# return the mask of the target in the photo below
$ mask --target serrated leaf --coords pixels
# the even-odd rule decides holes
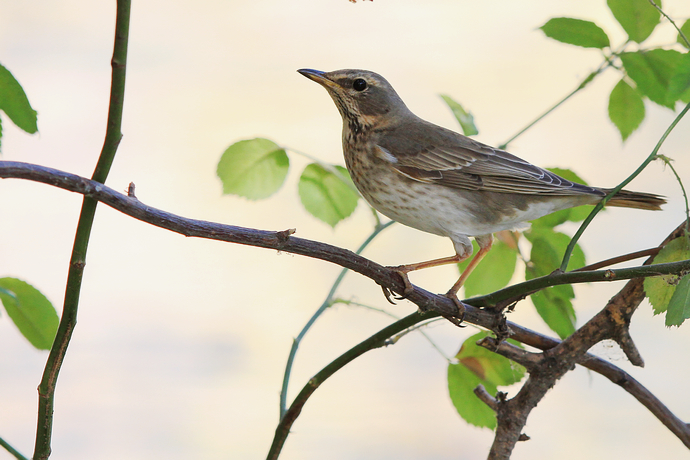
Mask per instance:
[[[32,108],[22,87],[10,72],[5,67],[0,64],[0,110],[4,111],[14,124],[26,132],[32,134],[37,132],[37,112]]]
[[[543,241],[537,244],[542,244],[547,245],[539,248],[548,249],[547,254],[543,256],[540,255],[540,260],[544,262],[538,268],[541,277],[549,274],[559,267],[566,249],[570,242],[571,237],[561,232],[556,232],[552,229],[543,227],[534,227],[525,233],[526,238],[533,244],[532,253],[536,252],[534,246],[539,239]],[[586,265],[585,255],[580,246],[576,244],[572,253],[567,269],[569,271],[577,269]]]
[[[690,95],[690,53],[681,54],[681,55],[675,68],[675,71],[669,82],[667,97],[668,102],[669,101],[687,100]]]
[[[644,281],[644,290],[652,306],[655,315],[667,311],[669,303],[677,287],[678,281],[678,276],[674,275],[663,275],[665,276],[647,277]],[[690,239],[686,236],[682,236],[671,241],[663,248],[659,252],[655,257],[653,264],[673,262],[690,259]]]
[[[682,54],[675,50],[653,49],[655,50],[624,53],[620,55],[627,74],[635,83],[641,93],[657,104],[673,109],[677,100],[669,97],[669,86],[671,78],[675,73],[676,68],[680,62]]]
[[[537,311],[548,326],[562,338],[567,337],[575,331],[576,315],[571,300],[574,296],[574,290],[570,284],[549,287],[530,296]],[[545,227],[534,227],[524,234],[532,244],[530,261],[526,269],[526,279],[528,280],[548,275],[559,267],[566,248],[570,241],[570,237]],[[580,246],[576,245],[571,257],[568,268],[570,270],[585,266],[585,258]]]
[[[680,33],[678,34],[677,39],[678,43],[682,45],[687,48],[690,48],[690,43],[687,42],[690,41],[690,19],[689,19],[685,21],[685,22],[681,27],[680,29],[685,36],[685,38],[682,37]]]
[[[460,104],[447,95],[441,95],[441,97],[449,107],[460,125],[464,135],[469,136],[478,134],[478,131],[474,122],[474,119],[471,113],[467,112]]]
[[[608,109],[609,117],[614,124],[618,129],[624,142],[628,138],[631,133],[639,127],[645,116],[645,110],[644,103],[638,92],[622,79],[621,79],[613,89],[610,95]]]
[[[561,42],[587,48],[593,48],[602,49],[610,46],[610,42],[606,33],[598,26],[594,22],[571,18],[562,17],[551,19],[540,28],[547,36]]]
[[[448,365],[448,384],[449,394],[453,403],[461,417],[471,424],[482,427],[496,428],[496,414],[472,392],[479,384],[483,385],[489,394],[495,395],[499,386],[506,386],[520,381],[526,375],[523,367],[513,363],[507,359],[475,344],[478,341],[489,334],[485,332],[481,332],[466,339],[456,357],[459,363]]]
[[[315,162],[306,167],[299,180],[298,188],[301,201],[304,206],[312,215],[334,227],[337,223],[351,215],[356,208],[359,196],[354,190],[354,186],[346,169],[340,166],[334,168],[339,172],[338,176]]]
[[[608,0],[607,3],[615,18],[621,25],[631,40],[640,43],[647,39],[659,22],[661,16],[658,10],[652,6],[648,0]],[[656,4],[661,8],[661,0],[656,0]]]
[[[59,320],[55,309],[47,298],[39,291],[30,284],[15,278],[0,278],[0,300],[4,306],[7,313],[24,337],[37,349],[47,350],[51,347],[57,331]]]
[[[285,150],[270,140],[261,138],[240,141],[230,146],[223,154],[217,166],[217,174],[223,184],[223,193],[239,195],[252,200],[264,199],[276,192],[284,183],[289,167],[289,160]]]
[[[479,295],[488,294],[504,287],[510,282],[514,272],[517,260],[517,250],[510,247],[504,242],[497,240],[481,262],[470,275],[464,284],[464,292],[466,297],[471,297]],[[469,258],[458,265],[460,272],[464,271],[469,263],[471,258]],[[478,249],[477,243],[473,240],[474,254]]]
[[[680,326],[684,321],[686,319],[690,318],[690,275],[685,275],[678,284],[669,302],[665,322],[666,326]]]
[[[561,339],[565,339],[575,331],[576,314],[571,301],[573,297],[563,286],[554,286],[539,292],[532,295],[531,299],[538,313],[551,330],[553,330]]]

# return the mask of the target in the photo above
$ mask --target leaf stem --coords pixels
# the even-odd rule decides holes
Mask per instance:
[[[662,160],[672,171],[676,178],[678,182],[682,192],[686,209],[686,232],[690,233],[690,207],[688,201],[688,196],[685,188],[681,178],[674,167],[672,163],[672,159],[663,155],[659,155],[658,158]]]
[[[28,460],[28,459],[15,449],[8,443],[4,440],[5,439],[0,438],[0,446],[4,447],[9,453],[13,455],[16,459],[21,460]]]
[[[597,69],[592,72],[572,91],[562,99],[515,134],[502,144],[497,147],[503,150],[507,148],[508,144],[517,138],[548,115],[589,84],[596,76],[607,68],[612,66],[612,62],[607,58]]]
[[[348,270],[347,268],[343,268],[333,284],[328,294],[322,304],[307,322],[293,342],[288,358],[284,374],[280,395],[280,419],[282,420],[286,412],[287,400],[287,394],[291,372],[296,354],[299,346],[303,338],[314,323],[324,312],[328,308],[334,303],[333,298],[337,289],[341,283]],[[355,253],[360,254],[373,240],[380,233],[394,223],[394,221],[389,221],[384,224],[380,224],[376,225],[373,231],[361,245]]]
[[[423,324],[418,324],[390,339],[389,343],[396,343],[402,336],[415,330],[417,330],[430,344],[446,361],[451,363],[453,359],[445,354],[438,344],[436,344],[430,336],[424,331],[421,328],[426,326],[432,322],[438,320],[443,320],[443,318],[438,318]],[[343,299],[336,299],[332,302],[333,304],[340,303],[347,305],[351,305],[363,308],[383,314],[395,320],[400,320],[400,317],[385,310],[357,302]]]
[[[360,193],[354,185],[352,181],[349,177],[344,176],[342,172],[339,170],[332,164],[327,163],[312,155],[289,147],[283,147],[283,148],[308,159],[316,163],[323,168],[333,174],[350,188],[356,193],[360,196]]]
[[[682,38],[684,40],[687,47],[690,48],[690,42],[686,35],[683,32],[676,24],[654,1],[655,0],[649,0],[649,3],[657,9],[660,13],[662,15],[670,22],[677,31],[678,33]]]
[[[416,312],[390,325],[356,345],[330,363],[310,379],[297,396],[278,424],[274,438],[267,457],[268,460],[274,460],[278,458],[292,425],[299,415],[305,403],[321,384],[336,372],[354,359],[370,350],[385,346],[388,338],[414,325],[423,320],[438,317],[439,313],[431,312],[424,313]]]
[[[639,175],[646,167],[650,163],[657,158],[657,154],[662,145],[671,132],[690,109],[690,102],[685,107],[674,120],[664,133],[653,150],[644,162],[627,178],[614,188],[611,191],[606,197],[596,205],[578,229],[566,249],[560,269],[561,271],[565,272],[573,250],[577,242],[582,235],[589,224],[601,210],[609,199],[616,195],[626,185]]]
[[[73,249],[70,261],[62,315],[56,336],[49,355],[41,381],[38,387],[39,399],[36,439],[33,460],[47,459],[51,453],[51,443],[54,403],[54,394],[57,380],[73,330],[76,324],[79,298],[88,245],[97,203],[93,198],[85,197],[83,203],[77,227]],[[109,171],[122,136],[121,129],[124,95],[128,38],[131,2],[127,0],[118,0],[113,58],[111,62],[112,70],[112,79],[107,126],[104,144],[92,177],[95,182],[104,183]]]

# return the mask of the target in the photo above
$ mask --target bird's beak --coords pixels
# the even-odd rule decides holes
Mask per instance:
[[[318,83],[327,88],[333,88],[337,86],[337,84],[326,76],[326,72],[316,70],[312,69],[299,69],[298,72],[304,76]]]

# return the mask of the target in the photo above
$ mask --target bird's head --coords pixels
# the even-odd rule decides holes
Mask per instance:
[[[370,71],[349,69],[326,72],[309,69],[299,69],[299,73],[320,84],[327,90],[338,108],[344,121],[367,127],[376,126],[393,122],[400,116],[410,112],[388,81],[380,75]]]

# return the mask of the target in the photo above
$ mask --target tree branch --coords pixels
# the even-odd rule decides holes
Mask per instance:
[[[0,161],[0,178],[16,178],[40,182],[90,197],[134,218],[183,235],[229,242],[277,250],[324,260],[355,271],[396,292],[402,293],[405,286],[396,272],[350,251],[324,243],[292,236],[294,229],[279,231],[266,231],[186,218],[144,204],[135,197],[120,193],[102,184],[79,176],[54,169],[28,163]],[[492,307],[498,302],[518,296],[524,297],[530,293],[553,285],[603,281],[625,280],[629,278],[681,273],[690,270],[690,260],[679,262],[621,269],[553,274],[509,287],[490,295],[465,300],[465,321],[494,331],[502,325],[502,318],[496,313],[481,309],[481,307]],[[439,312],[443,316],[457,316],[457,309],[453,301],[442,295],[433,294],[414,285],[414,291],[406,298],[424,311],[430,310]]]
[[[528,364],[529,377],[515,397],[499,404],[497,413],[498,425],[495,438],[489,456],[489,460],[503,460],[509,458],[531,411],[557,381],[577,363],[586,363],[592,360],[587,352],[593,345],[603,340],[610,339],[617,341],[632,363],[639,366],[643,365],[642,359],[629,334],[628,328],[632,316],[644,297],[643,278],[636,278],[628,282],[624,288],[609,301],[605,308],[570,336],[561,342],[547,348],[541,355],[538,362],[534,364],[534,357],[517,352],[510,347],[496,347],[498,352],[518,361],[530,357]],[[687,425],[678,419],[645,389],[629,376],[616,373],[614,382],[622,386],[653,412],[661,421],[690,448],[690,431]],[[684,222],[668,236],[662,245],[675,238],[684,235]],[[644,264],[650,265],[654,258],[649,258]],[[520,340],[518,333],[511,337]]]
[[[323,243],[290,236],[295,230],[275,231],[257,230],[181,217],[143,204],[133,194],[125,195],[97,182],[72,174],[32,164],[0,161],[0,178],[19,178],[43,183],[88,196],[134,218],[180,234],[278,250],[324,260],[353,270],[392,290],[400,292],[404,286],[398,275],[389,269],[347,250]],[[526,295],[535,290],[557,284],[596,281],[607,281],[661,274],[681,274],[690,270],[690,261],[614,270],[554,274],[506,288],[491,295],[466,300],[465,321],[494,331],[500,334],[509,333],[511,338],[543,350],[548,350],[561,346],[561,342],[506,321],[499,312],[478,308],[492,306],[493,302]],[[300,393],[284,415],[277,430],[272,452],[279,451],[290,428],[307,399],[323,381],[344,365],[370,349],[381,346],[380,338],[389,337],[419,322],[440,316],[453,316],[456,312],[454,303],[444,296],[434,294],[415,286],[414,292],[407,298],[424,310],[432,310],[424,314],[415,313],[393,324],[343,355],[314,377]],[[587,353],[583,345],[574,347],[583,352],[562,358],[562,372],[551,373],[550,381],[554,382],[577,362],[605,376],[631,393],[690,448],[690,434],[684,423],[678,419],[657,399],[629,375],[614,366]],[[550,387],[542,385],[542,390],[518,401],[525,407],[535,404]],[[624,313],[606,308],[604,312],[619,312],[619,317],[629,319],[635,308],[628,308]],[[513,410],[511,401],[499,402],[499,407],[508,404],[505,414]],[[511,437],[513,444],[520,440],[521,433],[517,430]],[[533,388],[536,384],[528,379],[523,389]],[[613,329],[602,328],[615,340]],[[683,229],[682,224],[667,240]],[[586,325],[581,330],[589,331],[593,326]],[[629,283],[642,284],[641,279]],[[523,413],[525,421],[529,410]],[[639,297],[639,291],[633,297]]]

